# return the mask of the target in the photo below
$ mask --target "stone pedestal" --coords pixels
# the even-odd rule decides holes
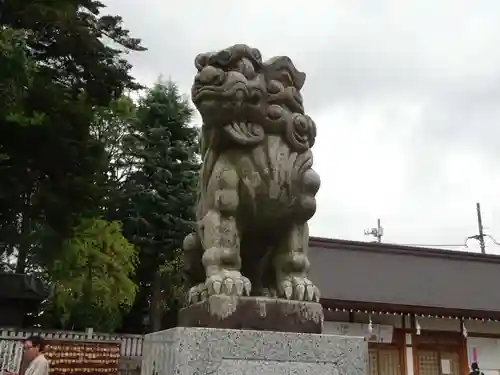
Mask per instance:
[[[328,335],[242,330],[233,330],[206,328],[175,328],[163,331],[146,335],[143,346],[142,375],[283,375],[367,375],[368,346],[363,338]]]
[[[281,299],[274,299],[263,297],[235,297],[219,295],[210,297],[206,300],[189,306],[181,310],[179,314],[179,326],[186,327],[207,327],[227,329],[243,329],[301,333],[321,333],[324,318],[322,305],[318,303],[299,301],[292,301]]]

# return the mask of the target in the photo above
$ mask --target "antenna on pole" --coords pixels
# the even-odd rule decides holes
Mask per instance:
[[[484,228],[482,222],[482,217],[481,212],[480,203],[476,203],[477,220],[478,224],[478,229],[479,233],[476,235],[471,236],[467,237],[466,241],[466,243],[468,239],[474,239],[478,241],[480,245],[481,253],[484,254],[486,253],[485,248],[485,244],[484,237],[487,236],[491,238],[491,236],[487,234],[484,234]]]
[[[379,219],[377,219],[377,228],[374,228],[366,229],[364,232],[365,235],[369,235],[377,238],[377,242],[381,243],[381,241],[383,234],[383,228],[381,225],[381,220]]]
[[[476,203],[477,218],[478,224],[478,228],[479,232],[478,236],[478,240],[480,244],[481,253],[485,254],[485,245],[483,228],[481,212],[480,203]]]

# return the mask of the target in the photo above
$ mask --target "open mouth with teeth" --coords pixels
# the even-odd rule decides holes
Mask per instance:
[[[235,104],[259,104],[263,96],[261,90],[255,89],[249,89],[244,83],[237,83],[229,87],[205,86],[198,88],[194,88],[192,98],[195,104],[201,103],[205,100],[215,100],[227,102],[231,102]]]

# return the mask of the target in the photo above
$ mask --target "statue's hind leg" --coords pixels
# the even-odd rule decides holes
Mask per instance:
[[[249,279],[241,275],[240,236],[235,217],[239,206],[239,197],[238,193],[239,181],[239,176],[230,162],[221,157],[214,168],[205,196],[207,211],[200,223],[200,236],[204,251],[202,261],[206,275],[206,282],[191,289],[190,294],[197,294],[216,295],[220,294],[241,296],[250,294],[251,285]]]
[[[303,224],[295,224],[286,235],[277,252],[274,262],[277,286],[277,293],[279,297],[294,300],[319,301],[320,296],[318,288],[308,279],[307,274],[310,264],[307,256],[309,236],[307,222]]]

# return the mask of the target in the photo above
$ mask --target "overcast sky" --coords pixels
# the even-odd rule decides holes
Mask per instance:
[[[318,210],[311,222],[311,235],[356,240],[373,240],[363,235],[364,229],[375,226],[377,218],[381,218],[385,233],[382,241],[406,244],[461,244],[467,236],[477,234],[475,203],[481,201],[485,230],[500,241],[500,3],[496,0],[339,0],[333,1],[263,0],[241,1],[217,0],[106,0],[108,13],[121,15],[134,36],[141,38],[149,51],[130,55],[135,75],[141,83],[152,84],[160,74],[177,82],[183,92],[188,93],[195,71],[192,61],[197,53],[221,49],[238,42],[259,48],[265,59],[277,55],[288,55],[307,76],[303,94],[307,111],[317,123],[318,137],[314,150],[315,168],[322,178],[322,186],[318,194]],[[500,253],[500,248],[488,241],[487,251]],[[480,251],[474,240],[469,242],[469,251]]]

